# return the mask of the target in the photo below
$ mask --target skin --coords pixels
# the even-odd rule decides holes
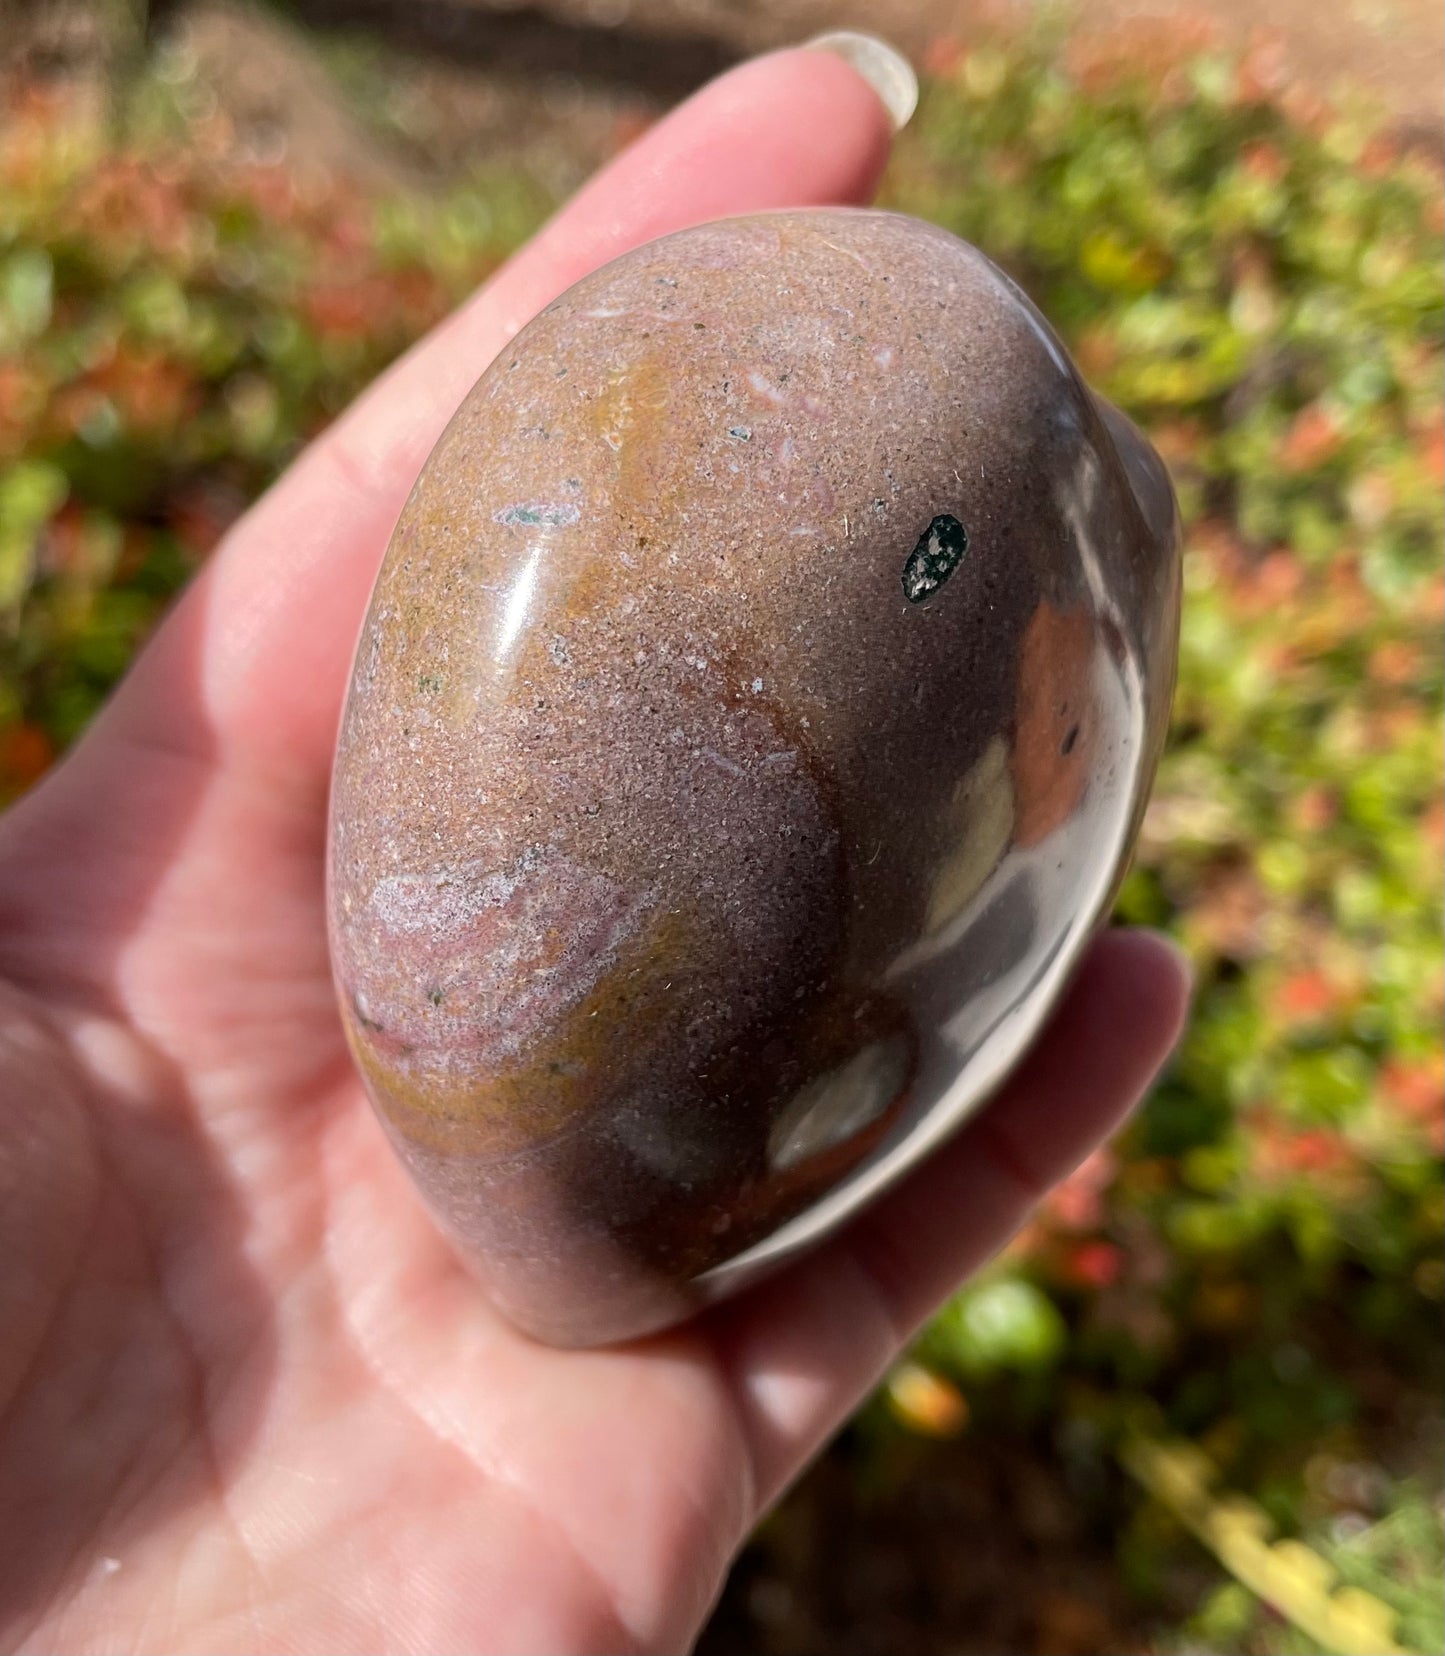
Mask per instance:
[[[747,1529],[881,1375],[910,1332],[1129,1111],[1173,1045],[1185,1010],[1186,973],[1168,945],[1139,933],[1101,938],[1042,1044],[998,1100],[922,1172],[817,1255],[681,1331],[629,1346],[577,1354],[538,1347],[491,1314],[429,1222],[363,1100],[333,1004],[323,924],[324,802],[339,707],[368,590],[403,497],[446,419],[490,358],[534,310],[603,259],[685,222],[759,207],[867,200],[887,154],[888,124],[868,88],[834,58],[794,51],[751,62],[704,90],[611,166],[482,292],[370,391],[242,521],[177,608],[85,741],[0,828],[0,1639],[29,1650],[676,1650],[692,1640]]]

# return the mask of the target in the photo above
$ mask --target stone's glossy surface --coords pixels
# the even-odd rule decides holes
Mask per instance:
[[[1038,1028],[1119,880],[1165,728],[1174,664],[1179,583],[1174,497],[1160,463],[1125,420],[1088,393],[1046,323],[987,259],[937,228],[883,212],[814,209],[725,221],[651,243],[580,282],[523,331],[485,374],[436,448],[394,534],[359,648],[335,772],[330,879],[333,958],[349,1039],[380,1114],[436,1214],[514,1321],[564,1344],[628,1337],[678,1318],[829,1230],[941,1139],[995,1086]]]

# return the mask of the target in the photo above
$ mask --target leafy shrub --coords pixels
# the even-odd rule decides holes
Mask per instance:
[[[1442,188],[1436,160],[1401,151],[1366,121],[1278,87],[1269,57],[1074,55],[1037,40],[948,53],[892,176],[892,201],[980,243],[1013,270],[1065,332],[1091,380],[1153,432],[1178,481],[1187,534],[1184,636],[1173,733],[1121,913],[1180,937],[1199,973],[1194,1020],[1171,1072],[1130,1131],[1071,1180],[968,1302],[1010,1279],[1031,1283],[1065,1313],[1071,1334],[1042,1393],[1032,1356],[1024,1396],[1110,1431],[1140,1409],[1176,1431],[1205,1436],[1288,1523],[1305,1513],[1299,1467],[1320,1446],[1345,1445],[1382,1366],[1427,1385],[1439,1369],[1445,1077],[1441,927],[1442,480]],[[921,1349],[968,1387],[975,1415],[1012,1406],[1018,1386],[979,1389],[978,1333],[955,1311],[935,1325]]]
[[[518,179],[484,177],[441,202],[373,202],[341,183],[308,191],[279,166],[235,162],[223,116],[192,124],[168,141],[112,149],[59,98],[34,90],[7,114],[0,160],[0,797],[22,789],[87,722],[165,603],[240,511],[388,361],[442,315],[536,225],[544,204]]]

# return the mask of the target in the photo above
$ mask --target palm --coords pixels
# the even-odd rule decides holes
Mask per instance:
[[[491,1314],[426,1219],[362,1100],[332,1003],[323,920],[324,768],[351,639],[388,520],[440,421],[516,318],[614,245],[666,227],[668,154],[695,165],[709,122],[759,143],[768,178],[723,175],[713,212],[783,199],[853,199],[866,193],[886,141],[868,92],[832,60],[791,53],[738,72],[724,120],[702,95],[582,201],[452,329],[452,362],[421,354],[253,514],[162,634],[118,701],[72,760],[0,827],[0,1073],[0,1246],[0,1610],[10,1643],[48,1650],[113,1646],[196,1649],[674,1649],[688,1642],[749,1523],[886,1364],[909,1326],[1018,1221],[1034,1188],[1061,1174],[1137,1093],[1172,1038],[1182,995],[1151,944],[1116,940],[1086,972],[1062,1030],[1001,1107],[901,1195],[814,1259],[681,1334],[601,1353],[558,1353],[534,1346]],[[830,111],[826,154],[810,139],[809,96]],[[630,165],[652,192],[617,223]],[[1106,1029],[1121,997],[1130,998],[1130,1039]],[[1072,1097],[1057,1096],[1065,1047]],[[1047,1150],[1029,1129],[1050,1115]]]
[[[322,939],[320,823],[280,820],[263,793],[195,759],[169,757],[170,815],[144,805],[154,844],[135,862],[115,856],[116,824],[70,848],[65,862],[107,894],[108,922],[72,939],[96,974],[66,985],[65,1041],[47,1035],[45,1092],[35,1092],[21,1025],[44,1031],[14,996],[10,1075],[41,1134],[5,1219],[14,1243],[34,1259],[48,1313],[35,1320],[1,1441],[6,1598],[25,1619],[64,1600],[35,1637],[51,1648],[87,1647],[118,1616],[146,1615],[147,1643],[174,1648],[256,1648],[275,1639],[279,1617],[301,1648],[565,1648],[679,1644],[698,1617],[751,1502],[720,1368],[700,1337],[629,1353],[565,1356],[531,1345],[490,1316],[417,1207],[358,1095],[333,1009]],[[10,911],[54,937],[58,918],[22,903],[43,858],[45,796],[13,820],[4,883]],[[96,786],[87,752],[56,790]],[[585,1474],[588,1490],[551,1507],[553,1488]],[[23,968],[14,931],[7,957]]]

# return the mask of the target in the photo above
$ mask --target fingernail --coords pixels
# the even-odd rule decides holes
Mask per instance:
[[[907,58],[897,49],[878,37],[858,31],[840,30],[822,33],[803,43],[804,48],[832,53],[845,61],[870,84],[885,108],[895,133],[903,129],[912,117],[918,100],[917,78]]]

